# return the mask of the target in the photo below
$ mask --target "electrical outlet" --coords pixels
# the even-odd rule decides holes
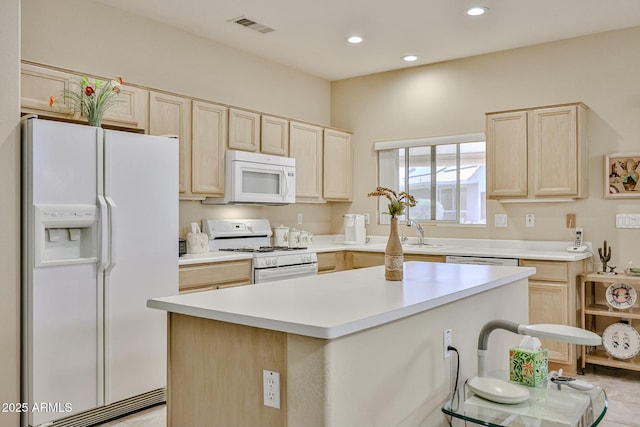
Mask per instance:
[[[300,225],[303,223],[302,217],[303,219],[302,213],[298,213],[297,216],[297,224]]]
[[[371,224],[370,223],[370,214],[368,213],[364,213],[365,221],[365,225]]]
[[[531,228],[535,226],[535,218],[534,214],[533,214],[529,213],[531,214],[526,214],[525,220],[526,226],[527,228]]]
[[[451,356],[451,351],[447,348],[452,345],[452,330],[450,329],[446,329],[443,333],[443,338],[444,356],[445,360]]]
[[[263,397],[264,405],[275,408],[280,409],[280,376],[279,372],[271,371],[267,370],[263,370]]]

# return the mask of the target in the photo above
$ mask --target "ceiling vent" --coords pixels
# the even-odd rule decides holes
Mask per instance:
[[[261,24],[254,21],[243,16],[236,18],[227,21],[229,22],[233,22],[255,31],[259,32],[263,34],[269,33],[276,30]]]

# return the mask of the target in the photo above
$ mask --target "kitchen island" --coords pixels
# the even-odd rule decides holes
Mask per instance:
[[[528,315],[527,278],[535,272],[534,268],[503,267],[417,262],[406,262],[404,268],[404,281],[398,282],[384,281],[384,266],[256,285],[148,300],[148,306],[168,311],[169,358],[168,363],[168,425],[233,426],[384,426],[447,425],[439,409],[452,389],[456,356],[444,358],[443,330],[452,329],[452,343],[460,353],[461,379],[475,374],[477,337],[482,326],[489,320],[504,319],[526,323]],[[517,335],[497,330],[490,338],[490,369],[505,369],[507,365],[507,347],[520,341]],[[279,408],[263,405],[263,369],[280,373]]]

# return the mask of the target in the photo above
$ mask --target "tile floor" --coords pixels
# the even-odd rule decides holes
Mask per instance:
[[[604,388],[608,396],[609,405],[605,417],[598,427],[640,427],[640,372],[589,365],[584,376],[578,377]],[[166,427],[166,405],[160,405],[102,425],[102,427]]]

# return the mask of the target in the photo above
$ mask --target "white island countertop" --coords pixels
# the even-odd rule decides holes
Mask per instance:
[[[324,339],[333,339],[390,322],[526,278],[534,274],[536,269],[528,267],[495,267],[491,266],[418,262],[405,262],[403,281],[385,281],[384,276],[384,266],[338,272],[327,275],[318,275],[248,286],[244,286],[151,299],[146,306],[175,313]]]

